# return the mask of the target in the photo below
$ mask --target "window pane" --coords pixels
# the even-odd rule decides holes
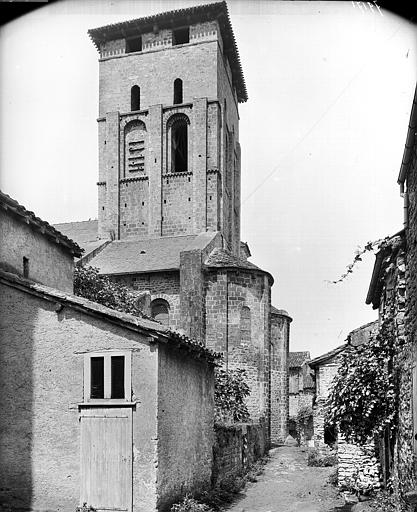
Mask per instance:
[[[91,357],[91,381],[90,398],[94,398],[99,399],[104,398],[104,357]]]
[[[125,359],[124,356],[112,356],[111,359],[111,398],[114,399],[121,398],[125,398],[124,381],[124,363]]]

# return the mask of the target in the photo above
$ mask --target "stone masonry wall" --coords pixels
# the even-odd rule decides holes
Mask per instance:
[[[296,394],[289,394],[289,415],[290,419],[295,419],[300,409],[306,407],[312,407],[313,404],[314,394],[315,393],[307,391],[303,391]]]
[[[273,313],[271,316],[271,339],[270,362],[270,404],[271,426],[271,442],[275,444],[283,444],[288,434],[289,406],[288,379],[288,363],[289,343],[290,317]]]
[[[375,447],[373,443],[363,446],[346,443],[343,437],[339,434],[337,444],[338,468],[338,483],[339,487],[350,489],[353,487],[365,493],[380,488],[380,465],[375,454]]]
[[[28,258],[29,269],[28,278],[33,280],[69,293],[73,293],[73,276],[74,266],[73,257],[56,243],[48,239],[40,232],[35,231],[32,227],[16,219],[3,210],[0,213],[0,264],[4,270],[23,276],[23,257]]]
[[[215,444],[213,448],[213,461],[212,484],[219,485],[243,473],[255,461],[267,453],[268,443],[268,436],[265,424],[238,424],[228,427],[220,426],[216,426],[215,431]]]
[[[413,383],[413,358],[412,345],[407,341],[405,326],[406,300],[406,256],[401,241],[397,241],[394,245],[388,261],[384,263],[389,266],[384,279],[384,285],[381,299],[380,316],[380,322],[393,321],[394,325],[395,340],[399,347],[397,359],[399,384],[399,407],[398,428],[393,451],[392,476],[394,492],[399,510],[410,512],[413,510],[412,506],[404,504],[403,498],[406,493],[414,489],[416,479],[414,466],[413,413],[412,409]]]
[[[193,231],[193,220],[192,215],[193,209],[192,185],[191,181],[193,176],[192,172],[185,172],[183,173],[173,173],[162,176],[162,208],[161,231],[162,236],[171,236],[191,234]]]
[[[113,58],[107,58],[100,60],[100,94],[99,117],[104,116],[108,112],[130,112],[130,91],[132,86],[136,85],[140,86],[141,100],[141,111],[152,105],[160,104],[164,106],[173,105],[173,85],[175,79],[180,78],[183,82],[183,103],[190,103],[197,97],[217,98],[217,83],[215,79],[217,72],[217,43],[215,35],[212,41],[206,41],[202,44],[190,44],[168,47],[160,45],[153,51],[127,54]]]
[[[121,180],[120,187],[120,238],[125,239],[143,237],[147,237],[149,224],[148,219],[148,209],[149,181],[147,176],[132,178]]]
[[[417,140],[414,138],[411,163],[407,175],[408,215],[408,225],[406,229],[406,292],[407,296],[405,324],[406,328],[406,334],[409,345],[409,362],[416,367],[417,363]],[[416,489],[417,485],[416,465],[417,443],[417,439],[411,440],[410,434],[413,438],[417,433],[417,371],[414,369],[414,378],[411,382],[411,390],[409,381],[402,384],[409,388],[404,397],[405,402],[409,393],[413,398],[412,411],[408,413],[407,418],[402,417],[404,428],[409,429],[406,437],[408,447],[409,457],[412,455],[414,464],[414,472],[411,471],[410,462],[408,460],[408,468],[406,468],[408,475],[407,490]],[[413,415],[414,419],[413,425],[411,422]],[[402,378],[408,380],[404,375]],[[414,446],[410,446],[412,442]],[[414,451],[410,453],[411,449]]]
[[[133,275],[120,276],[114,279],[140,292],[150,292],[150,301],[160,298],[166,300],[169,305],[169,326],[179,331],[182,326],[180,310],[180,279],[179,272],[156,272],[154,273],[144,273]],[[150,314],[149,310],[146,314]]]
[[[268,413],[269,389],[268,369],[265,364],[265,352],[269,353],[269,345],[270,335],[269,330],[270,286],[266,276],[256,271],[220,270],[207,273],[205,286],[206,320],[206,345],[214,350],[225,353],[228,368],[243,368],[246,372],[246,376],[251,392],[247,400],[247,404],[252,420]],[[251,322],[251,336],[250,341],[242,339],[240,326],[242,306],[250,308]]]

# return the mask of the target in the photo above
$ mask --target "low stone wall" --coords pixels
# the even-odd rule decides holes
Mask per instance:
[[[216,441],[213,450],[212,485],[218,484],[245,472],[250,465],[268,452],[267,430],[266,425],[262,423],[254,424],[238,424],[230,426],[215,426]]]
[[[373,444],[369,444],[364,446],[360,446],[347,443],[339,434],[337,451],[338,461],[338,483],[339,487],[351,489],[354,488],[362,492],[366,492],[371,490],[380,488],[380,465],[375,454],[375,448]]]

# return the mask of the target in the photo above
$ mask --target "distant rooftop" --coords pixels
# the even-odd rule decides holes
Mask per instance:
[[[7,212],[26,224],[31,226],[33,229],[39,231],[44,236],[54,243],[63,247],[66,251],[71,253],[73,256],[78,257],[82,255],[82,250],[79,245],[67,236],[45,221],[36,216],[33,212],[28,210],[23,206],[6,194],[0,191],[0,207]]]
[[[302,366],[305,362],[310,360],[310,352],[308,351],[299,351],[297,352],[289,352],[288,362],[289,364],[289,368],[298,368]]]
[[[98,220],[89,220],[87,221],[83,221],[54,224],[54,227],[68,237],[76,242],[85,251],[84,256],[88,255],[105,243],[105,240],[99,240],[97,236],[98,230]]]
[[[92,29],[87,32],[97,49],[100,50],[100,45],[105,42],[117,39],[123,39],[127,37],[154,31],[155,29],[163,29],[179,27],[216,19],[219,24],[221,32],[225,54],[229,61],[232,73],[233,82],[236,89],[239,102],[246,102],[248,98],[244,77],[237,46],[229,16],[226,2],[223,1],[170,11]]]
[[[348,344],[346,343],[342,345],[341,345],[330,351],[309,361],[309,366],[313,368],[322,364],[324,364],[330,361],[334,358],[340,354],[347,348]]]
[[[55,228],[60,231],[68,237],[76,241],[79,245],[83,246],[84,243],[97,241],[98,225],[98,220],[87,220],[89,221],[70,222],[66,223],[54,224]]]

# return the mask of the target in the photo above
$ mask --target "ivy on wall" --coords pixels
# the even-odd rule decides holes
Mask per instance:
[[[392,437],[396,429],[398,413],[398,361],[397,354],[403,342],[395,337],[394,323],[391,319],[383,322],[378,331],[371,335],[371,340],[358,347],[348,347],[341,357],[341,364],[335,378],[330,396],[327,405],[326,422],[337,426],[348,442],[353,442],[363,445],[371,438],[382,435],[387,428]]]
[[[243,369],[227,370],[218,366],[215,371],[215,417],[216,423],[239,422],[246,422],[249,418],[249,413],[245,401],[246,397],[251,393],[245,379],[245,372]]]

